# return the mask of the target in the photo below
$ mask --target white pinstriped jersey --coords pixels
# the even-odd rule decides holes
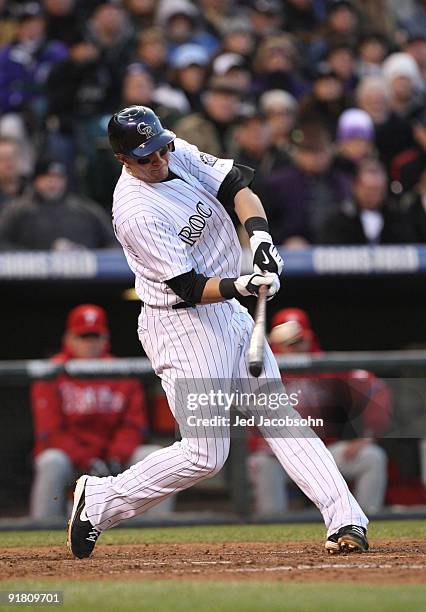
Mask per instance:
[[[222,182],[233,166],[233,159],[219,159],[201,152],[194,146],[181,139],[175,139],[175,151],[170,153],[169,169],[180,178],[152,184],[143,182],[129,174],[124,167],[115,189],[113,200],[113,222],[116,235],[123,248],[128,263],[135,275],[135,288],[138,296],[143,302],[152,306],[167,307],[182,301],[164,282],[193,269],[209,277],[239,277],[241,264],[241,249],[235,229],[229,215],[216,196]]]

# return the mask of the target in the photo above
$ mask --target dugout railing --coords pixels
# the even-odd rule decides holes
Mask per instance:
[[[139,376],[147,387],[159,383],[147,358],[118,358],[113,360],[72,360],[64,364],[59,364],[46,360],[0,361],[0,405],[3,426],[0,434],[3,471],[1,476],[3,497],[12,502],[15,494],[17,506],[21,500],[20,526],[33,527],[30,521],[26,521],[24,508],[27,502],[31,473],[31,448],[32,444],[31,417],[28,390],[32,380],[51,379],[62,373],[72,376],[94,378]],[[393,431],[388,432],[386,440],[400,460],[408,451],[408,456],[421,481],[422,459],[420,451],[413,460],[413,452],[419,439],[426,439],[426,350],[408,350],[402,351],[329,352],[316,355],[308,354],[277,357],[280,370],[288,373],[325,372],[338,372],[361,369],[373,372],[395,385],[397,398],[394,413]],[[228,484],[231,511],[227,515],[220,513],[184,513],[180,517],[178,512],[169,520],[160,522],[173,524],[201,522],[247,521],[253,519],[250,508],[250,489],[248,485],[246,464],[247,448],[244,433],[240,431],[234,436],[230,459]],[[0,530],[11,528],[17,523],[4,517],[13,516],[13,510],[3,503],[0,507]],[[275,520],[310,520],[317,517],[315,512],[299,512],[280,517]],[[404,516],[426,516],[426,508],[404,508]],[[10,493],[12,484],[19,482],[16,493]],[[396,516],[393,511],[382,516]],[[148,524],[156,524],[151,519]]]
[[[357,368],[371,370],[380,373],[400,370],[403,367],[412,367],[417,369],[426,368],[426,350],[405,350],[403,351],[371,351],[331,352],[316,354],[301,354],[285,356],[277,356],[277,361],[281,371],[296,372],[306,372],[343,371]],[[0,361],[0,382],[21,381],[52,378],[61,373],[65,373],[71,376],[86,377],[147,376],[154,375],[150,362],[147,358],[118,358],[109,360],[70,360],[64,364],[54,363],[48,360],[20,360]]]

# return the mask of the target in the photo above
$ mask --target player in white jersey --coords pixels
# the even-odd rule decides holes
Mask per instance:
[[[229,397],[239,384],[256,398],[268,388],[269,381],[281,381],[279,369],[269,347],[265,347],[264,371],[258,379],[250,375],[246,356],[253,324],[252,318],[236,298],[258,294],[260,286],[267,285],[269,299],[278,292],[282,260],[273,244],[262,204],[250,188],[254,172],[227,159],[218,159],[177,138],[163,127],[151,109],[135,105],[113,115],[108,128],[112,149],[124,167],[114,192],[113,213],[114,228],[135,277],[135,288],[142,303],[138,332],[143,347],[161,381],[182,436],[181,441],[153,453],[118,476],[101,478],[84,475],[77,481],[68,536],[69,545],[76,558],[89,557],[101,532],[141,513],[168,497],[219,471],[229,455],[230,425],[227,419],[227,407],[218,398]],[[321,511],[327,528],[326,548],[330,553],[345,550],[368,550],[366,530],[368,519],[350,492],[331,455],[319,438],[305,428],[262,425],[259,409],[251,404],[246,411],[248,415],[256,415],[258,427],[285,470]],[[253,254],[253,274],[240,276],[241,250],[231,217],[234,212],[247,230]],[[286,406],[279,415],[299,416],[291,406]]]

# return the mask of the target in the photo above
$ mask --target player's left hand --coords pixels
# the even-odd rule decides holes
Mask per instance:
[[[250,244],[253,255],[253,268],[255,272],[270,272],[280,275],[282,271],[284,263],[275,246],[269,233],[265,231],[257,231],[254,231],[250,239]]]
[[[276,296],[280,289],[280,279],[278,275],[279,274],[266,272],[267,273],[263,273],[264,277],[272,277],[272,281],[270,286],[269,287],[267,301],[271,300]]]
[[[278,275],[274,273],[263,273],[265,274],[253,273],[255,274],[241,276],[235,280],[234,284],[239,294],[245,297],[252,295],[259,296],[259,288],[263,285],[269,286],[267,296],[268,301],[274,298],[280,287],[280,281]]]

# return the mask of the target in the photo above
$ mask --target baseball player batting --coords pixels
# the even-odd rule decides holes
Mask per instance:
[[[154,452],[116,477],[82,476],[77,480],[67,542],[77,558],[89,557],[102,532],[146,510],[165,499],[218,472],[227,460],[230,443],[230,428],[225,425],[205,431],[201,426],[191,436],[178,408],[177,382],[219,380],[229,387],[233,380],[246,380],[252,393],[260,393],[267,380],[281,380],[279,369],[269,346],[265,344],[263,371],[258,379],[250,374],[247,354],[254,321],[237,299],[243,296],[258,295],[260,287],[266,286],[269,299],[278,293],[283,262],[272,241],[262,203],[250,188],[254,173],[251,169],[234,163],[232,159],[219,159],[199,150],[163,127],[152,109],[133,105],[113,115],[107,127],[111,146],[123,168],[113,196],[113,222],[115,232],[135,277],[135,289],[142,303],[137,330],[142,345],[162,383],[170,407],[180,427],[182,439],[168,447]],[[330,453],[316,435],[303,435],[284,427],[280,430],[258,427],[285,470],[322,513],[327,529],[325,548],[330,552],[368,550],[366,532],[368,519],[349,490]],[[241,249],[230,215],[232,209],[248,233],[253,254],[253,274],[240,275]],[[204,403],[198,407],[197,416],[210,418],[214,407]]]

